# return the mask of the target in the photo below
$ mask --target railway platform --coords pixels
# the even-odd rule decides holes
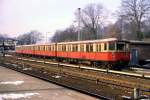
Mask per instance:
[[[92,97],[85,94],[80,93],[63,87],[47,82],[34,77],[29,76],[12,70],[5,68],[1,66],[0,67],[0,100],[99,100],[96,98]]]

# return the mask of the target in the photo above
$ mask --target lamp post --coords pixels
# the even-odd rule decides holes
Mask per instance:
[[[78,40],[79,42],[81,38],[80,25],[80,21],[81,17],[80,19],[81,15],[81,8],[78,8]]]
[[[125,25],[124,21],[125,17],[124,15],[121,15],[121,30],[120,39],[123,39],[124,37],[125,30],[124,29],[124,23]]]

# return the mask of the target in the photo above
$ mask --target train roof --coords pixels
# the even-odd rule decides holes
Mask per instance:
[[[55,43],[43,43],[41,44],[37,44],[25,45],[17,45],[17,47],[22,46],[35,46],[44,45],[48,45],[57,44]]]
[[[57,44],[73,44],[82,43],[80,44],[85,43],[91,43],[104,42],[116,41],[120,41],[129,42],[126,40],[120,40],[116,38],[109,38],[105,39],[91,40],[80,41],[66,42],[60,42]]]
[[[120,40],[116,38],[107,38],[105,39],[91,40],[79,41],[65,42],[61,42],[57,43],[58,44],[75,44],[82,43],[80,44],[85,43],[91,43],[104,42],[117,41],[126,42],[130,42],[126,40]],[[43,45],[51,45],[56,44],[56,43],[56,42],[54,43],[49,43],[43,44],[39,44],[25,45],[19,45],[16,47],[23,46],[30,46]]]

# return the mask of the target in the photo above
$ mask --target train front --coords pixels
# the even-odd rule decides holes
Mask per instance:
[[[127,65],[129,63],[130,59],[130,55],[129,42],[127,41],[121,41],[119,40],[115,42],[115,51],[112,55],[112,59],[118,64],[116,65]]]

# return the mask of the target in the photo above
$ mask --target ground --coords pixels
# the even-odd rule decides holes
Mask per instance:
[[[81,93],[65,88],[51,83],[47,82],[44,81],[27,75],[11,70],[5,68],[0,66],[0,100],[98,100],[98,99]]]

